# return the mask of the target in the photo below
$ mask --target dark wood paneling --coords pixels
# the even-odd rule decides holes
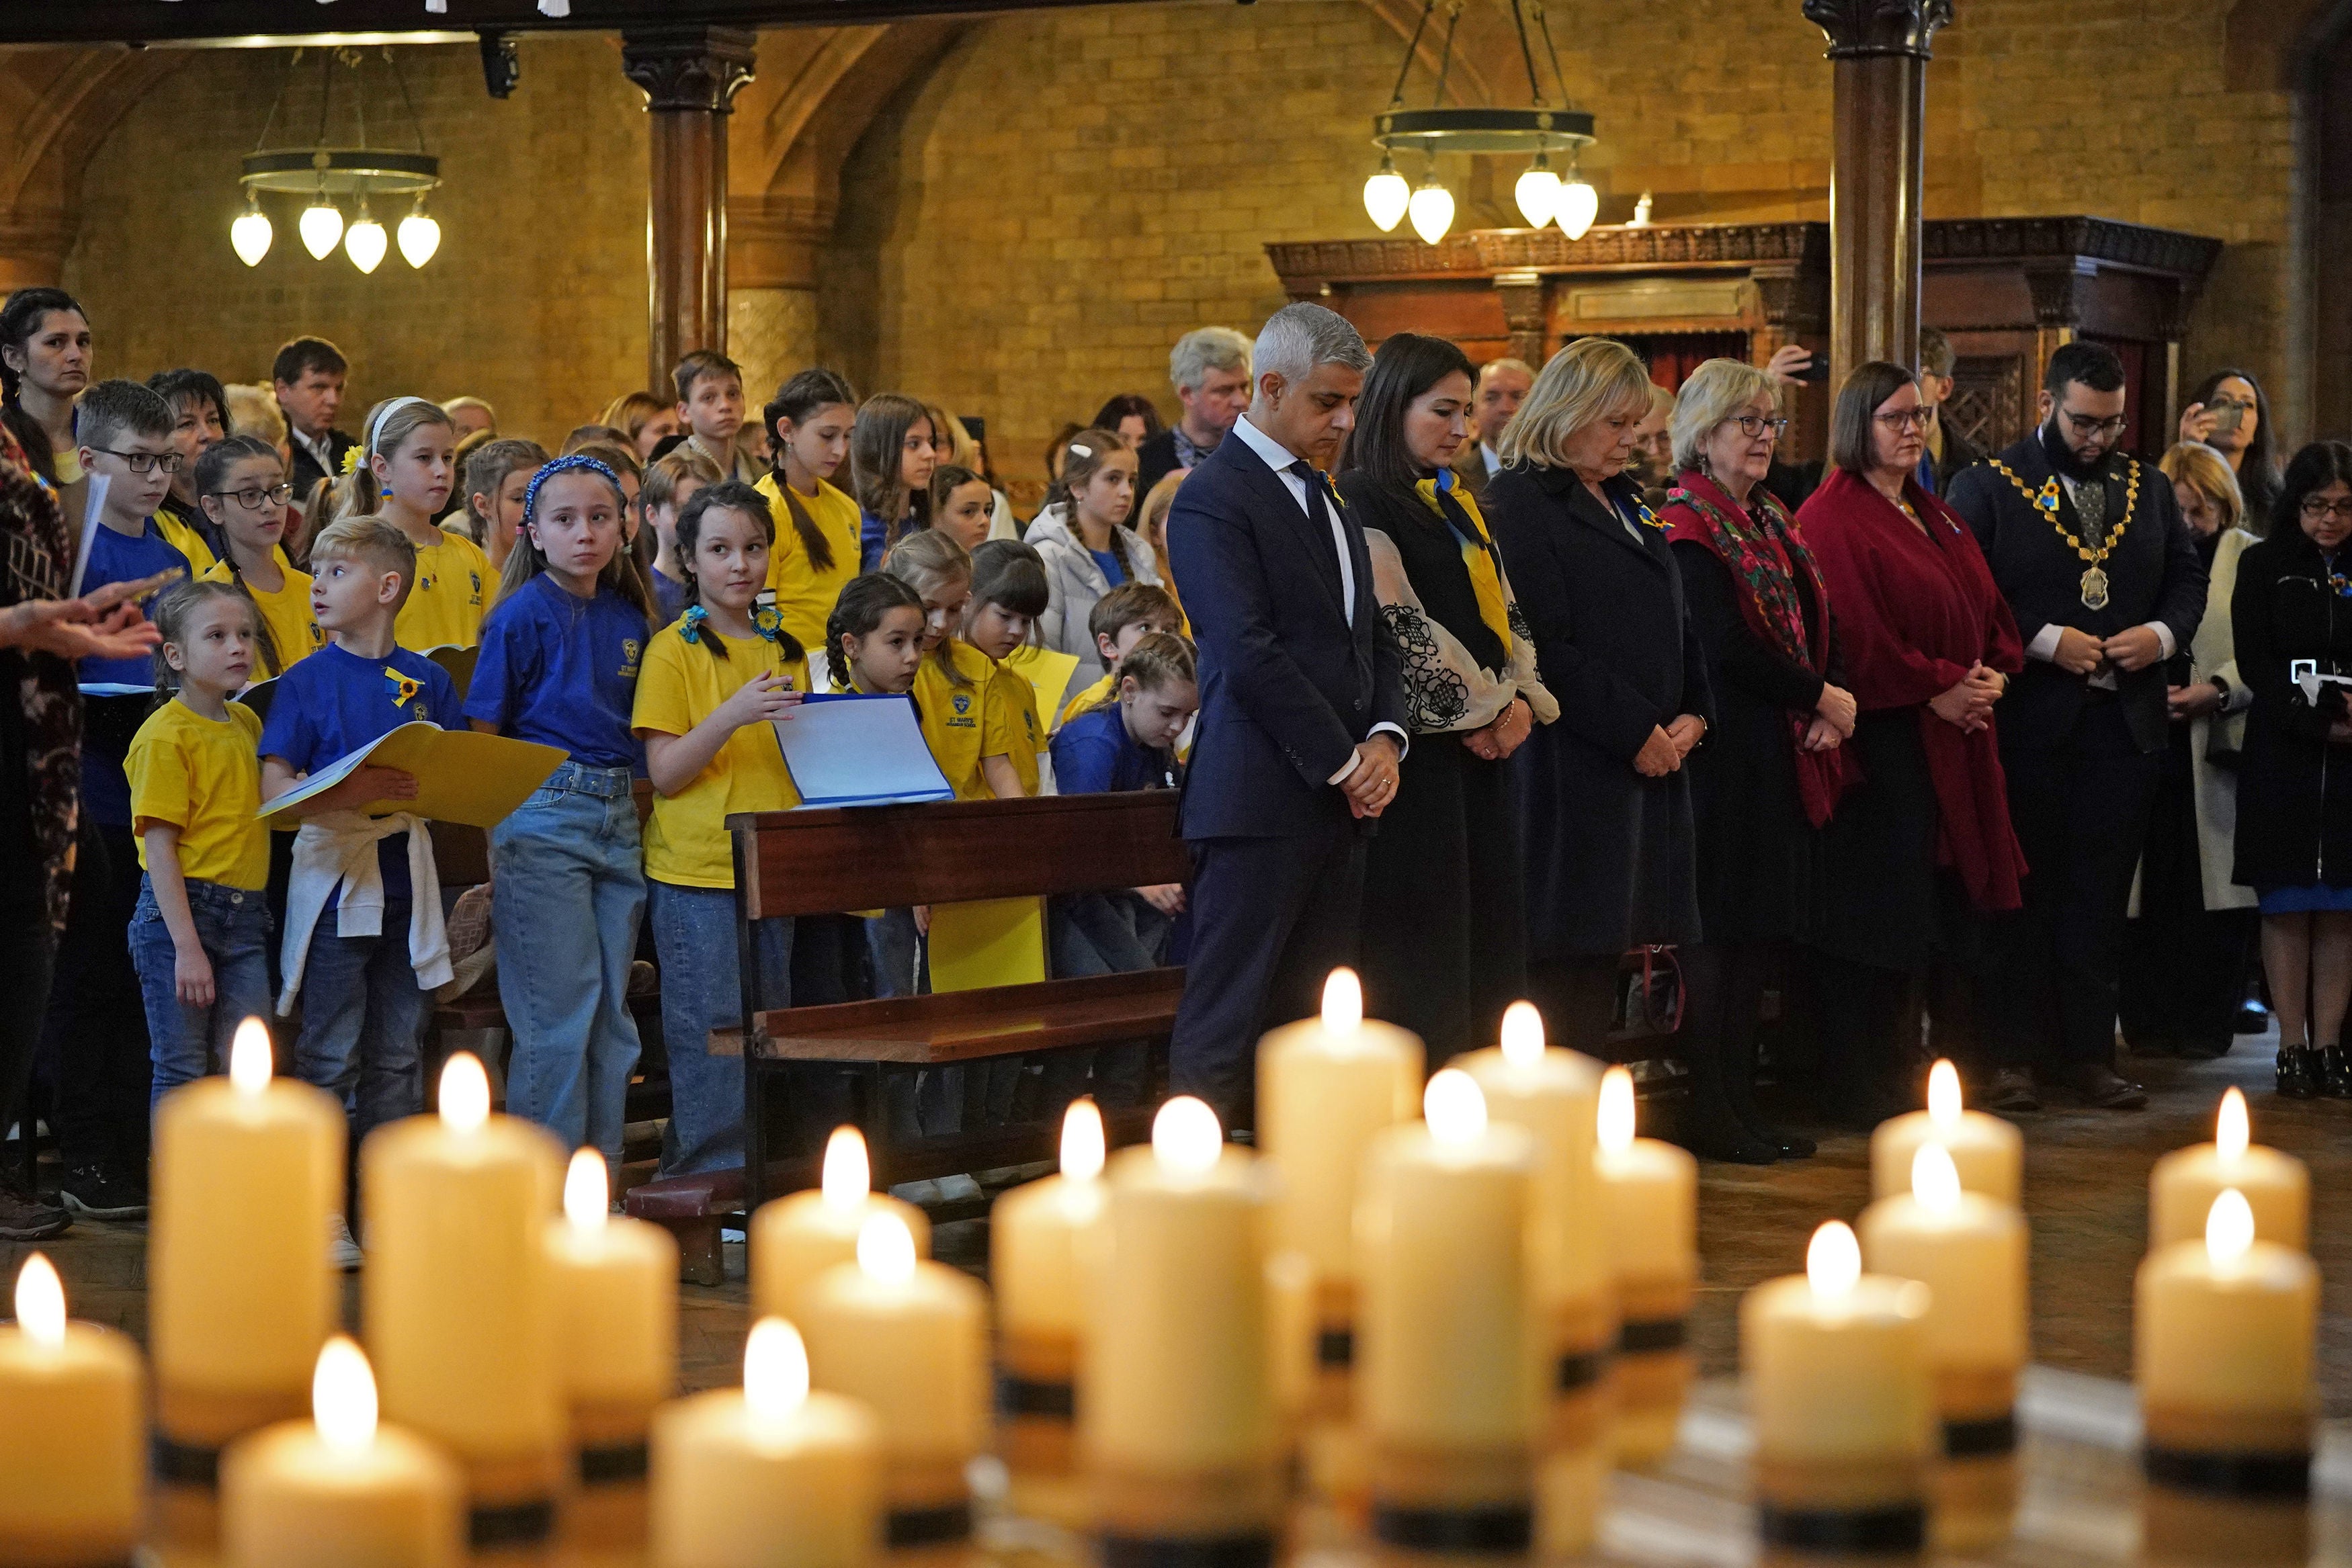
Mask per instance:
[[[1372,347],[1397,332],[1429,334],[1454,340],[1475,363],[1507,353],[1510,332],[1500,295],[1489,283],[1480,280],[1416,284],[1364,283],[1336,287],[1325,303],[1347,318]]]
[[[766,1011],[756,1017],[755,1048],[766,1059],[934,1065],[1118,1040],[1164,1039],[1172,1026],[1185,976],[1181,968],[1160,969],[957,992]]]

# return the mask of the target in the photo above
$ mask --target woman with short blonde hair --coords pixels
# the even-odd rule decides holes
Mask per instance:
[[[1714,710],[1704,659],[1685,609],[1681,577],[1664,529],[1625,468],[1651,404],[1647,371],[1624,344],[1596,337],[1568,344],[1547,362],[1496,445],[1502,465],[1481,501],[1559,718],[1540,727],[1514,755],[1526,870],[1529,990],[1565,1046],[1594,1052],[1606,1046],[1620,955],[1637,946],[1694,943],[1699,936],[1692,805],[1682,761],[1705,736]]]

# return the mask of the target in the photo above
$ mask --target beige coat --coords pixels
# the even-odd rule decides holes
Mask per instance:
[[[2252,694],[2236,665],[2231,606],[2240,556],[2257,538],[2244,528],[2232,528],[2220,539],[2210,569],[2205,612],[2190,644],[2192,684],[2220,676],[2231,689],[2226,712],[2192,720],[2192,770],[2204,905],[2209,910],[2254,906],[2258,900],[2252,888],[2231,883],[2237,803],[2237,774],[2206,760],[2217,729],[2230,750],[2241,747]]]

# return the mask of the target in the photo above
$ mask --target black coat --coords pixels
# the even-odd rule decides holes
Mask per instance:
[[[1679,540],[1672,547],[1683,578],[1691,620],[1705,653],[1717,717],[1705,743],[1687,760],[1696,829],[1699,908],[1707,943],[1813,939],[1819,924],[1822,894],[1819,841],[1799,793],[1792,715],[1810,720],[1825,680],[1757,636],[1742,617],[1739,597],[1746,593],[1719,558],[1697,542]],[[1810,638],[1822,612],[1801,571],[1793,578]],[[1832,646],[1831,680],[1840,676]]]
[[[1687,770],[1648,779],[1632,763],[1654,729],[1685,713],[1714,720],[1706,657],[1686,610],[1680,571],[1663,529],[1623,523],[1566,467],[1516,466],[1497,472],[1487,487],[1485,510],[1536,649],[1539,676],[1561,706],[1559,719],[1537,730],[1515,755],[1527,872],[1529,957],[1534,962],[1612,956],[1637,945],[1698,940],[1695,832]],[[1631,497],[1635,485],[1622,475],[1606,485],[1612,496]]]
[[[2320,674],[2352,674],[2352,602],[2330,585],[2331,565],[2299,528],[2248,547],[2240,558],[2231,609],[2238,669],[2254,695],[2246,727],[2240,769],[2233,881],[2264,891],[2312,885],[2352,886],[2352,747],[2327,741],[2328,726],[2347,715],[2347,688],[2323,684],[2315,704],[2305,696],[2290,674],[2295,661],[2315,660]],[[2338,551],[2336,569],[2352,570],[2352,544]]]
[[[2187,648],[2202,616],[2208,575],[2175,501],[2169,480],[2154,466],[2119,454],[2109,460],[2105,482],[2109,538],[2124,530],[2102,565],[2110,583],[2106,607],[2095,612],[2083,604],[2082,579],[2089,567],[2025,491],[2039,493],[2054,474],[2037,431],[1997,456],[2026,488],[2022,491],[1989,461],[1957,476],[1948,503],[1970,525],[2029,649],[2048,625],[2069,626],[2102,639],[2154,621],[2168,627],[2178,648]],[[2000,704],[2000,730],[2003,751],[2053,747],[2072,730],[2085,696],[2087,679],[2031,656]],[[2117,689],[2134,740],[2143,753],[2161,750],[2168,739],[2168,715],[2162,662],[2133,673],[2117,672]],[[2059,486],[2058,523],[2074,538],[2082,537],[2082,523],[2063,483]]]
[[[1173,431],[1163,429],[1146,439],[1138,451],[1138,472],[1134,493],[1139,505],[1159,480],[1180,466],[1175,452]]]
[[[1942,425],[1943,453],[1934,463],[1935,487],[1937,495],[1949,497],[1954,481],[1959,474],[1984,461],[1985,454],[1948,423]]]

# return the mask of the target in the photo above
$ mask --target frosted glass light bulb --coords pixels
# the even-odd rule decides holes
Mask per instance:
[[[1597,190],[1579,174],[1572,173],[1570,178],[1562,183],[1557,194],[1555,216],[1559,227],[1570,241],[1579,240],[1589,231],[1597,216],[1599,202]]]
[[[362,204],[361,214],[348,228],[344,236],[344,247],[349,257],[362,274],[372,274],[384,258],[388,246],[388,235],[381,224],[373,218]]]
[[[1435,245],[1446,235],[1454,216],[1454,201],[1450,193],[1433,178],[1414,192],[1410,199],[1408,211],[1413,228],[1426,245]]]
[[[429,262],[436,252],[441,239],[441,227],[437,221],[425,212],[420,202],[419,206],[401,220],[396,232],[397,244],[403,256],[413,268],[421,268]]]
[[[249,267],[257,266],[267,255],[274,236],[272,223],[257,204],[251,204],[233,221],[231,231],[232,247],[241,262]]]
[[[1540,156],[1536,163],[1520,174],[1515,187],[1516,202],[1529,226],[1539,229],[1551,220],[1559,198],[1561,182]]]
[[[299,216],[298,226],[302,244],[314,259],[322,260],[334,249],[342,237],[344,225],[341,211],[321,193]]]
[[[1379,229],[1384,233],[1393,231],[1406,214],[1412,193],[1407,183],[1385,159],[1381,170],[1367,180],[1364,189],[1364,201],[1368,214]]]

